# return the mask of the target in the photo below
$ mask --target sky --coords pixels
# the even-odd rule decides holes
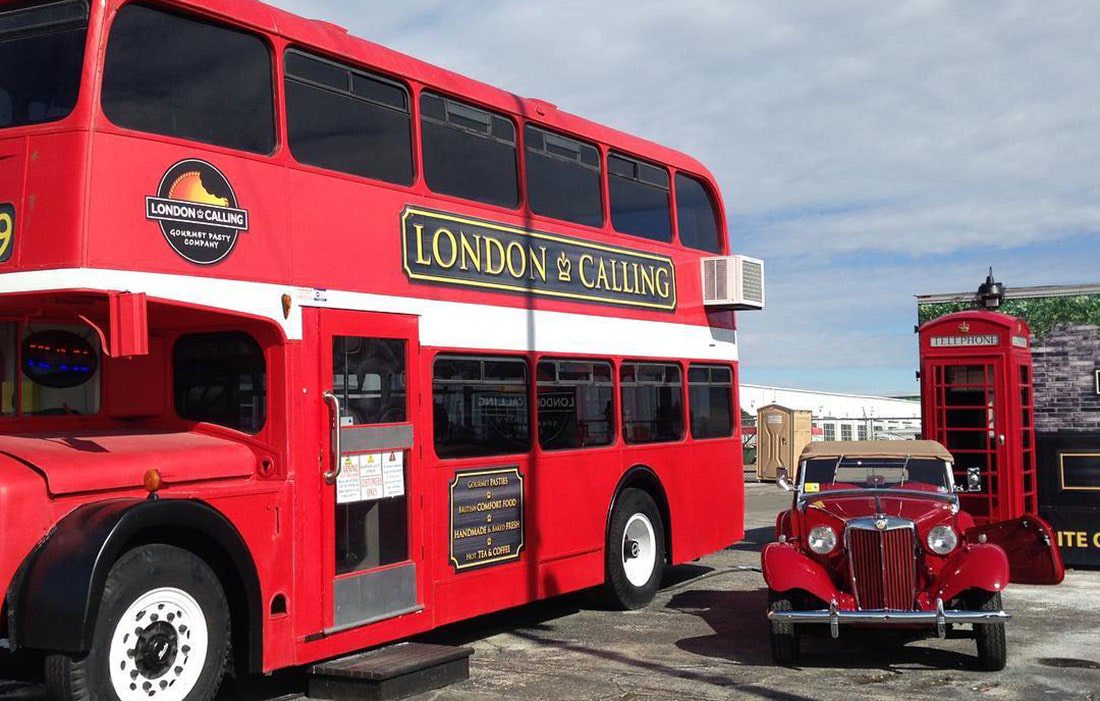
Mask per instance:
[[[286,10],[343,25],[356,35],[527,97],[545,99],[559,108],[689,153],[715,173],[728,213],[734,251],[766,260],[767,310],[739,315],[742,380],[748,383],[874,394],[916,393],[915,294],[975,290],[991,265],[1006,286],[1100,283],[1100,54],[1100,4],[1060,0],[1023,1],[855,0],[810,2],[773,0],[664,1],[430,0],[370,3],[324,0],[273,0]]]

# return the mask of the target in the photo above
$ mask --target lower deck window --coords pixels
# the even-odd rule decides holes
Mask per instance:
[[[732,392],[733,386],[731,369],[727,367],[693,366],[689,368],[689,395],[692,437],[698,439],[729,437],[733,434]]]
[[[433,380],[434,442],[437,455],[442,458],[474,457],[526,452],[530,446],[528,387],[528,372],[526,362],[516,359],[455,356],[441,356],[435,361]]]
[[[611,445],[615,437],[613,395],[612,368],[609,363],[567,360],[548,360],[538,363],[538,429],[540,446],[545,450],[552,450]]]
[[[682,376],[680,366],[671,364],[624,363],[621,368],[621,388],[624,437],[627,443],[635,444],[679,441],[683,436],[684,424],[682,390]]]
[[[217,332],[182,336],[176,343],[174,353],[174,394],[176,411],[181,418],[195,421],[212,423],[248,433],[258,433],[266,420],[266,369],[263,351],[252,337],[242,332]]]

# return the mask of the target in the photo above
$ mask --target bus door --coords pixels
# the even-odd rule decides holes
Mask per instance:
[[[327,631],[347,629],[421,610],[424,599],[418,585],[422,550],[419,511],[422,476],[415,446],[414,415],[419,406],[417,360],[419,350],[416,317],[321,309],[319,333],[324,432],[327,450],[323,459],[322,518],[326,564],[324,568]]]

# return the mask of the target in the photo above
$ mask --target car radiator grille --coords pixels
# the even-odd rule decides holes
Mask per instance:
[[[916,562],[912,528],[899,528],[887,530],[868,530],[856,528],[848,531],[849,563],[858,605],[860,609],[912,610],[915,595]]]

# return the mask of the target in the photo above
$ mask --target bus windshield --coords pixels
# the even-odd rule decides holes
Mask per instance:
[[[843,489],[911,489],[949,493],[951,489],[948,465],[945,461],[927,458],[911,458],[901,457],[891,458],[846,457],[838,459],[834,458],[813,459],[805,462],[802,489],[804,493]]]
[[[70,114],[77,100],[88,20],[88,8],[85,0],[60,0],[62,1],[18,5],[13,9],[0,11],[0,128],[16,127],[60,120]]]

